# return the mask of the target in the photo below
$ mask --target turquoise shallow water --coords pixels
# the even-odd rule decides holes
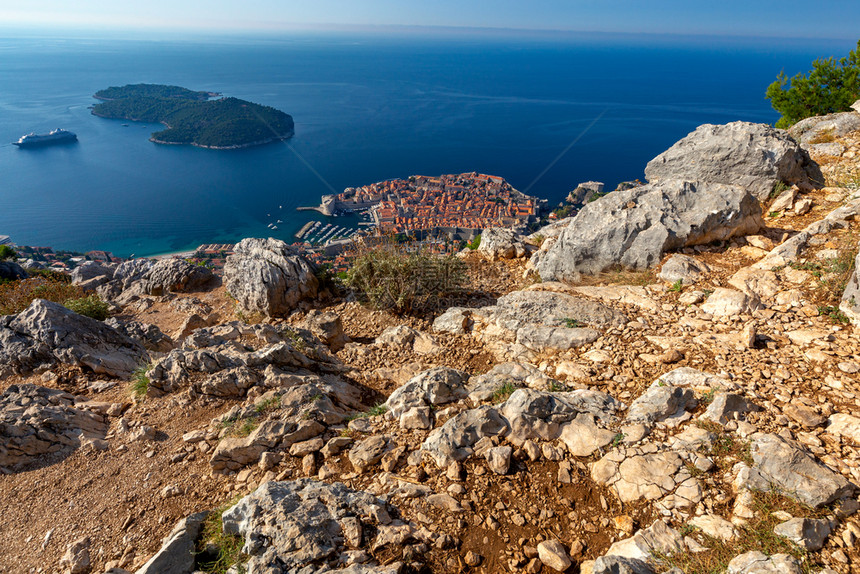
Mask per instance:
[[[76,250],[105,249],[122,256],[143,255],[194,248],[201,243],[234,241],[247,236],[274,236],[287,240],[315,213],[295,212],[295,206],[316,204],[321,194],[391,178],[475,171],[501,175],[522,191],[558,202],[580,181],[599,179],[609,185],[641,176],[646,162],[700,124],[742,120],[772,122],[777,118],[762,95],[780,68],[791,74],[807,69],[816,56],[847,53],[849,43],[758,41],[590,37],[586,39],[388,38],[334,35],[149,41],[106,39],[20,38],[0,35],[0,230],[18,243]],[[152,144],[147,137],[160,126],[101,119],[90,115],[91,93],[108,86],[142,82],[175,84],[196,90],[211,90],[279,108],[294,116],[297,134],[288,142],[234,152]],[[58,126],[78,133],[79,144],[22,151],[9,144],[28,131],[45,132]],[[266,226],[279,218],[283,221],[274,233]]]

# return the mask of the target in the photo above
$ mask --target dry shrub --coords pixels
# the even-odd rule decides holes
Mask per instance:
[[[62,304],[71,299],[78,299],[84,296],[83,289],[53,276],[35,276],[27,279],[0,284],[0,315],[16,314],[27,308],[34,299],[43,299]]]
[[[398,242],[392,239],[385,239],[374,242],[360,244],[351,258],[351,265],[344,282],[373,308],[400,313],[429,310],[441,306],[441,301],[447,296],[461,291],[465,286],[467,274],[465,263],[453,256],[437,256],[425,253],[418,244]]]

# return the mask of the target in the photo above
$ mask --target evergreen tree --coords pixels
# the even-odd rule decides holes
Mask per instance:
[[[857,48],[838,61],[834,58],[818,59],[813,62],[813,69],[806,75],[800,73],[790,79],[781,71],[776,81],[769,86],[766,92],[766,98],[770,100],[772,107],[783,115],[775,126],[784,129],[807,117],[847,111],[854,102],[860,99],[860,41],[858,41]]]

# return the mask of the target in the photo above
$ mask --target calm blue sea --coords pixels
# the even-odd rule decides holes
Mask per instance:
[[[645,163],[701,123],[740,120],[774,122],[777,118],[762,93],[782,68],[790,74],[807,70],[815,57],[846,54],[853,46],[847,42],[609,36],[485,37],[376,37],[369,35],[300,34],[284,37],[137,40],[0,35],[0,234],[9,234],[16,243],[77,250],[106,249],[122,256],[152,254],[193,248],[202,243],[235,241],[246,236],[275,236],[288,240],[312,216],[294,211],[296,206],[316,204],[321,194],[391,178],[472,171],[502,175],[518,189],[558,202],[580,181],[599,180],[612,187],[619,181],[642,177]],[[139,82],[175,84],[196,90],[210,90],[279,108],[294,116],[297,134],[288,142],[235,152],[150,144],[147,136],[160,126],[99,119],[90,114],[93,92],[105,87]],[[8,144],[29,131],[46,132],[58,126],[78,133],[77,145],[24,151]],[[277,219],[284,221],[274,233],[266,226]]]

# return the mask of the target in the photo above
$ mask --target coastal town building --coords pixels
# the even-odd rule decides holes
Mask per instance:
[[[369,210],[379,234],[420,233],[445,234],[452,238],[466,239],[490,227],[513,227],[524,226],[536,220],[543,205],[542,201],[517,191],[501,177],[474,173],[444,175],[436,177],[420,176],[384,181],[357,188],[348,188],[341,194],[324,197],[323,206],[334,213]]]

